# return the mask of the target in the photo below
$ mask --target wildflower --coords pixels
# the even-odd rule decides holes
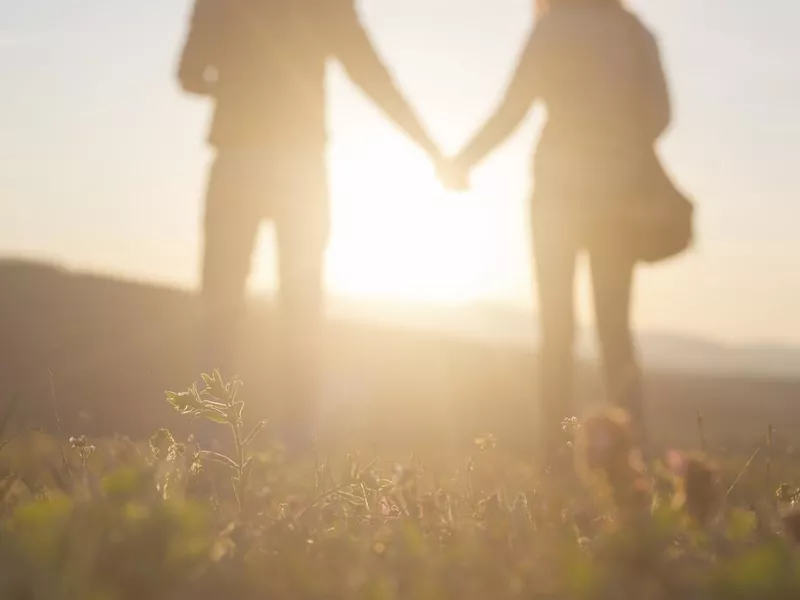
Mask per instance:
[[[86,436],[83,435],[78,437],[70,437],[69,442],[73,449],[79,450],[86,447],[88,443]]]
[[[149,440],[150,449],[156,459],[161,460],[174,460],[175,456],[175,441],[170,431],[162,428],[152,435]]]
[[[787,504],[796,504],[800,499],[800,490],[796,490],[789,483],[782,483],[776,491],[776,496],[779,502]]]
[[[563,432],[567,439],[567,446],[572,447],[580,429],[580,423],[576,417],[567,417],[561,423],[561,427]]]
[[[96,449],[96,447],[88,442],[87,437],[83,435],[76,438],[72,436],[69,440],[71,447],[77,451],[81,461],[85,465]]]

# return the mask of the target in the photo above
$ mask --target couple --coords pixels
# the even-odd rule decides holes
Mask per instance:
[[[539,99],[547,106],[548,117],[532,167],[536,183],[530,210],[542,330],[539,439],[547,451],[559,443],[561,419],[572,414],[571,399],[574,324],[573,287],[576,257],[585,250],[591,265],[595,308],[608,400],[628,410],[634,424],[643,426],[640,378],[628,315],[635,258],[626,250],[612,224],[598,233],[586,224],[631,196],[643,156],[670,123],[667,88],[655,38],[618,0],[537,0],[536,20],[499,109],[455,158],[441,156],[377,55],[356,13],[355,0],[197,0],[180,62],[179,79],[184,91],[212,98],[216,102],[209,142],[217,150],[206,195],[202,279],[205,330],[203,370],[218,368],[230,375],[236,331],[243,310],[245,286],[259,224],[266,219],[276,225],[284,370],[290,390],[292,421],[302,432],[315,394],[313,376],[323,299],[323,260],[329,233],[329,208],[325,153],[326,139],[324,78],[327,59],[335,56],[355,83],[379,105],[387,116],[432,158],[445,185],[455,189],[468,188],[468,172],[514,131]]]

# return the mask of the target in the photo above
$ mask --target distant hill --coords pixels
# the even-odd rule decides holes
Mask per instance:
[[[185,434],[191,426],[164,402],[164,390],[183,388],[198,378],[194,356],[194,334],[198,306],[195,297],[188,292],[17,261],[0,261],[0,408],[13,401],[18,402],[18,421],[54,429],[57,410],[65,434],[107,435],[115,431],[143,437],[162,425]],[[332,307],[320,419],[331,432],[348,439],[412,440],[442,448],[469,442],[478,433],[491,432],[508,441],[530,440],[536,405],[536,363],[528,319],[512,313],[504,320],[469,311],[400,307],[370,315],[362,307],[354,318],[355,305],[336,301]],[[764,377],[771,360],[792,367],[781,350],[733,350],[696,341],[654,337],[644,339],[649,362],[662,355],[661,365],[682,365],[683,374],[652,367],[646,372],[648,405],[655,435],[676,445],[696,443],[696,411],[705,413],[707,436],[722,443],[762,439],[767,423],[774,423],[788,437],[800,429],[800,377]],[[242,374],[248,419],[275,416],[275,408],[286,399],[277,383],[269,304],[254,302],[242,343]],[[578,369],[578,397],[583,406],[603,400],[593,367]],[[757,378],[735,368],[745,364],[766,366]],[[485,331],[495,332],[494,343],[488,343]],[[699,373],[700,365],[714,366],[708,373]]]
[[[638,332],[638,341],[643,361],[647,367],[663,370],[704,374],[741,375],[768,377],[800,377],[800,347],[769,345],[732,345],[696,337],[648,332]],[[369,310],[356,301],[334,300],[334,313],[342,316],[367,315],[374,319],[417,328],[443,332],[466,339],[479,340],[494,344],[508,344],[522,348],[534,348],[538,336],[534,316],[520,309],[488,305],[482,305],[447,308],[403,304],[383,303]],[[598,357],[593,331],[585,328],[579,332],[578,351],[585,360]]]

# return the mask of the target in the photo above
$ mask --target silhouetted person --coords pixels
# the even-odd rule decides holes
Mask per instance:
[[[548,118],[541,135],[534,163],[534,190],[531,211],[542,339],[540,377],[542,439],[549,451],[560,437],[560,421],[571,414],[574,324],[573,283],[577,256],[585,250],[590,262],[596,319],[608,398],[629,411],[636,426],[643,427],[640,373],[629,321],[632,281],[636,261],[612,226],[600,229],[592,224],[635,197],[646,157],[670,120],[670,102],[656,40],[642,23],[615,0],[553,0],[540,3],[537,19],[499,109],[449,167],[454,174],[471,169],[518,127],[538,99],[546,105]]]
[[[196,0],[191,25],[180,63],[179,78],[185,91],[213,98],[216,102],[209,142],[218,151],[209,178],[205,209],[202,290],[206,314],[204,371],[219,367],[230,376],[237,328],[242,313],[244,293],[259,225],[265,220],[274,222],[278,246],[279,302],[285,363],[281,369],[289,386],[286,401],[294,406],[294,423],[304,434],[315,391],[316,349],[323,304],[323,267],[330,226],[328,182],[326,163],[325,75],[327,59],[337,57],[349,75],[385,112],[388,116],[435,160],[441,160],[437,150],[379,58],[355,11],[354,0]]]

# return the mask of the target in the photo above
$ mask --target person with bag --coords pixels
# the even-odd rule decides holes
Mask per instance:
[[[326,159],[326,65],[328,58],[337,58],[353,81],[375,101],[388,117],[437,163],[443,159],[382,63],[358,17],[353,0],[196,0],[178,66],[178,79],[184,91],[209,98],[215,103],[209,141],[217,152],[208,181],[204,214],[204,241],[201,292],[204,314],[202,370],[221,369],[224,376],[232,376],[237,331],[244,309],[244,293],[259,226],[265,220],[275,225],[278,249],[279,305],[284,363],[278,370],[285,382],[287,440],[290,444],[310,442],[310,420],[317,391],[318,347],[323,306],[324,257],[329,235],[329,198]]]
[[[641,262],[658,262],[681,254],[692,240],[692,203],[673,186],[658,160],[654,144],[671,122],[669,94],[656,39],[634,14],[625,9],[619,0],[538,0],[537,18],[500,107],[449,166],[445,174],[457,182],[518,127],[538,99],[546,105],[547,116],[534,161],[534,192],[530,210],[538,292],[541,339],[539,380],[541,439],[547,457],[560,446],[562,420],[573,414],[572,400],[575,324],[573,290],[577,256],[585,252],[590,263],[596,323],[608,400],[627,411],[638,436],[644,440],[644,418],[641,376],[630,323],[630,306],[635,266]]]

